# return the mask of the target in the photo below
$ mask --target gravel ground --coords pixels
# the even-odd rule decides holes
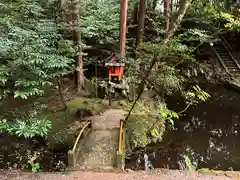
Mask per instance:
[[[218,175],[200,174],[196,172],[186,172],[175,170],[157,170],[159,171],[151,172],[133,172],[127,173],[93,172],[88,171],[90,172],[77,171],[66,174],[54,173],[45,173],[47,174],[39,173],[25,173],[17,171],[0,171],[0,180],[223,180],[240,179],[235,173],[235,176],[226,174]]]

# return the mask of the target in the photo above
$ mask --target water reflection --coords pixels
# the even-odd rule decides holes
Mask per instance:
[[[196,164],[197,168],[207,168],[227,170],[240,170],[240,147],[239,136],[240,126],[239,122],[240,112],[240,93],[225,87],[220,87],[212,86],[205,90],[211,94],[211,98],[209,101],[190,108],[180,119],[175,122],[176,130],[167,132],[164,137],[162,142],[158,144],[158,148],[148,150],[148,155],[154,152],[156,156],[147,158],[151,162],[154,168],[162,168],[166,167],[170,168],[179,169],[180,167],[178,162],[182,160],[186,156],[190,158],[192,162]],[[179,106],[176,108],[176,97],[168,99],[171,108],[177,111],[181,110],[183,106],[180,98],[178,101]],[[137,154],[143,159],[144,153]],[[132,163],[128,160],[127,166]],[[128,168],[134,168],[134,165]],[[136,157],[132,156],[133,160]]]

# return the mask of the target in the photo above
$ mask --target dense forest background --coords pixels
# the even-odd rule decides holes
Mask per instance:
[[[83,64],[85,66],[107,57],[114,53],[118,53],[119,42],[120,5],[119,1],[63,1],[1,1],[1,97],[3,98],[7,95],[12,94],[17,98],[26,98],[30,96],[44,94],[43,87],[54,84],[56,80],[72,72],[75,68],[74,57],[80,53],[84,55]],[[163,11],[163,2],[159,1],[148,1],[141,3],[137,1],[129,1],[128,13],[127,56],[128,69],[134,66],[134,71],[128,70],[134,74],[126,74],[127,78],[131,78],[136,80],[135,76],[141,73],[135,68],[143,65],[142,73],[156,53],[162,52],[163,56],[156,69],[157,78],[153,77],[158,85],[163,84],[170,89],[176,89],[181,84],[185,71],[180,72],[178,67],[187,62],[191,61],[197,64],[194,53],[202,44],[214,41],[219,34],[229,31],[237,31],[239,26],[238,15],[239,6],[237,1],[196,1],[192,2],[184,1],[183,5],[173,1],[171,5],[171,10],[167,18]],[[189,3],[189,7],[183,17],[181,26],[177,27],[176,32],[166,44],[161,43],[168,30],[170,32],[175,26],[175,19],[181,14],[179,7],[184,9],[184,4]],[[170,27],[165,27],[165,21],[170,21]],[[138,32],[138,27],[142,28],[142,23],[144,28]],[[138,7],[143,3],[144,7]],[[137,10],[143,8],[142,12]]]

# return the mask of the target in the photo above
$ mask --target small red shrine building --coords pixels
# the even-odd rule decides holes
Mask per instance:
[[[117,81],[121,81],[123,77],[124,68],[125,64],[122,58],[116,55],[111,58],[111,60],[107,63],[105,63],[105,67],[106,66],[108,71],[108,75],[109,81],[114,80],[112,79],[117,79]]]

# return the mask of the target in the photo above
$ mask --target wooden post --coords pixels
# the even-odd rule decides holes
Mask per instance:
[[[109,93],[109,97],[108,95],[109,100],[109,104],[111,107],[112,103],[112,95],[110,91]]]
[[[125,53],[126,39],[126,32],[127,16],[127,7],[128,1],[126,0],[121,0],[121,12],[120,27],[120,55],[123,57],[125,57]]]
[[[75,168],[76,165],[75,162],[74,152],[71,150],[69,150],[68,153],[68,165],[69,169]]]

